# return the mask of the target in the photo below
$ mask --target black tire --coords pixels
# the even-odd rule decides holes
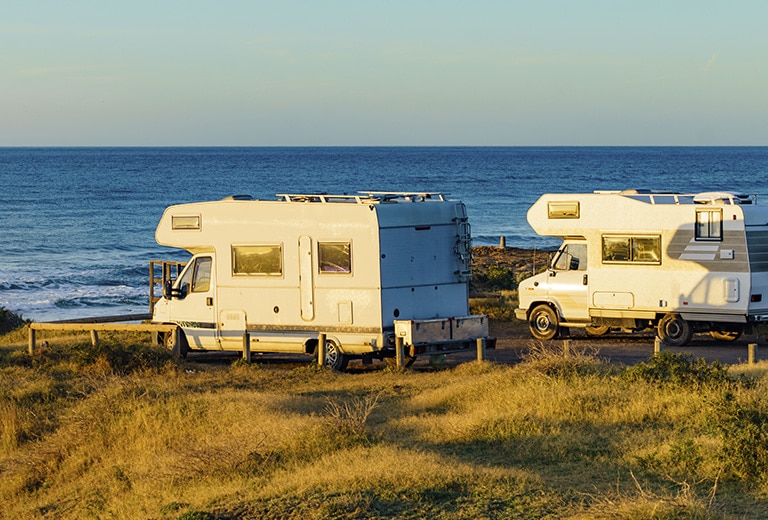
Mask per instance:
[[[605,326],[588,326],[584,329],[588,335],[592,337],[600,337],[606,335],[609,331],[611,327]]]
[[[325,353],[325,361],[324,366],[332,369],[336,371],[343,372],[347,367],[349,360],[349,356],[343,354],[336,343],[330,340],[326,340]]]
[[[541,340],[550,340],[557,336],[559,329],[559,321],[556,312],[549,306],[545,304],[540,304],[532,310],[529,316],[529,329],[534,338]]]
[[[684,346],[689,342],[693,334],[693,328],[690,323],[685,320],[678,314],[666,314],[659,322],[657,328],[657,334],[663,343],[670,346]]]
[[[408,368],[414,364],[416,360],[417,356],[411,356],[407,354],[404,354],[404,367]],[[396,367],[397,362],[396,361],[396,357],[387,357],[384,358],[387,365],[392,367]]]
[[[743,327],[735,326],[733,327],[725,327],[714,329],[709,331],[710,336],[719,341],[731,342],[735,341],[742,335],[743,331]]]
[[[178,345],[174,346],[174,332],[169,332],[164,334],[164,339],[165,345],[172,353],[175,357],[186,358],[189,351],[189,345],[186,337],[184,333],[181,329],[178,329],[179,339]]]

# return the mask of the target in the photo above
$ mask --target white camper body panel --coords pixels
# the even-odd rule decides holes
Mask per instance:
[[[709,194],[704,199],[691,195],[630,192],[599,192],[587,194],[545,194],[528,210],[528,222],[538,234],[564,238],[564,246],[583,246],[587,252],[586,268],[570,269],[561,261],[560,269],[552,268],[521,283],[518,318],[528,319],[534,306],[545,303],[557,310],[559,320],[566,326],[626,325],[634,320],[644,320],[652,326],[666,314],[677,314],[688,322],[719,326],[730,323],[743,324],[768,318],[768,207],[729,198],[729,194]]]
[[[440,194],[378,194],[367,196],[287,196],[276,201],[226,200],[177,205],[167,208],[155,232],[158,244],[185,249],[194,255],[176,282],[175,292],[183,297],[164,297],[155,305],[154,322],[179,323],[192,349],[243,350],[244,333],[249,333],[251,352],[311,352],[321,332],[347,356],[379,353],[394,346],[394,321],[443,318],[468,315],[469,233],[464,204],[446,200]],[[183,289],[184,283],[192,283],[194,265],[203,260],[213,265],[208,290],[195,292],[191,285]]]

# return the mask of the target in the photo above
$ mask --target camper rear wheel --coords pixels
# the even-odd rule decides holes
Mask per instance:
[[[404,367],[408,368],[413,365],[417,358],[417,356],[412,356],[407,351],[404,355]],[[396,367],[397,363],[396,357],[388,357],[384,358],[387,365],[392,367]]]
[[[341,352],[341,351],[336,343],[330,340],[326,340],[325,366],[334,370],[342,372],[346,369],[349,361],[349,357]]]
[[[710,336],[719,341],[726,341],[731,342],[736,340],[740,337],[743,332],[743,328],[738,326],[734,326],[732,327],[722,327],[715,329],[709,331]]]
[[[545,304],[541,304],[533,309],[529,316],[529,329],[531,333],[536,339],[543,340],[548,340],[552,339],[558,334],[559,326],[558,318],[556,312],[549,306]]]
[[[689,342],[693,334],[693,328],[690,323],[685,320],[678,314],[666,314],[659,322],[657,328],[657,333],[662,342],[670,346],[683,346]]]
[[[588,335],[592,337],[598,337],[603,336],[609,332],[610,328],[607,326],[586,326],[585,330]]]

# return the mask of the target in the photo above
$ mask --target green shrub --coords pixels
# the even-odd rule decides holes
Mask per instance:
[[[725,392],[715,407],[715,412],[712,417],[713,426],[722,434],[723,452],[725,461],[738,479],[745,482],[757,481],[768,482],[768,406],[753,396],[748,398],[738,397],[733,392]]]
[[[643,381],[651,383],[677,385],[696,388],[706,385],[713,385],[728,384],[735,381],[727,374],[727,368],[717,361],[707,364],[705,359],[693,359],[691,355],[676,354],[666,351],[653,355],[648,362],[643,362],[626,369],[625,376],[634,381]]]
[[[30,320],[24,320],[21,315],[3,307],[0,307],[0,334],[4,334],[14,330],[27,324]]]
[[[488,285],[493,289],[515,289],[517,286],[517,280],[513,269],[505,266],[492,265],[489,266],[487,275]]]

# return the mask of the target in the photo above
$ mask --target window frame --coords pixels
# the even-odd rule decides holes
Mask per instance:
[[[328,240],[326,241],[317,241],[317,270],[319,275],[330,275],[334,276],[343,275],[353,275],[352,244],[352,240]],[[347,269],[338,270],[324,269],[323,266],[323,259],[325,255],[323,253],[323,246],[346,246],[346,251]],[[343,268],[344,266],[339,264],[335,264]]]
[[[261,244],[233,244],[231,247],[231,271],[233,277],[282,277],[284,270],[284,250],[283,243],[263,243]],[[243,261],[238,252],[243,251],[250,248],[253,249],[269,249],[278,251],[278,270],[265,272],[259,271],[238,271],[239,263]],[[268,251],[260,254],[270,254]]]
[[[196,258],[191,275],[190,288],[190,293],[206,293],[210,291],[211,285],[213,261],[212,256],[204,256]],[[205,269],[207,269],[207,279],[201,277]],[[200,284],[205,280],[205,284],[202,288]]]
[[[661,265],[662,261],[662,252],[661,235],[653,234],[640,234],[636,235],[626,234],[603,234],[601,237],[601,260],[603,264],[640,265]],[[606,255],[606,240],[623,240],[624,238],[627,242],[626,259],[609,259]],[[656,253],[657,260],[639,260],[635,258],[638,251],[637,242],[641,240],[654,240],[655,244],[651,251]]]
[[[696,241],[715,242],[722,242],[723,238],[723,213],[721,208],[696,209],[696,213],[694,227],[694,237]],[[705,214],[710,215],[705,223],[700,217]],[[717,215],[717,222],[713,222],[712,216]],[[706,233],[702,233],[702,228],[706,225]],[[716,233],[712,233],[714,226],[717,226]]]

